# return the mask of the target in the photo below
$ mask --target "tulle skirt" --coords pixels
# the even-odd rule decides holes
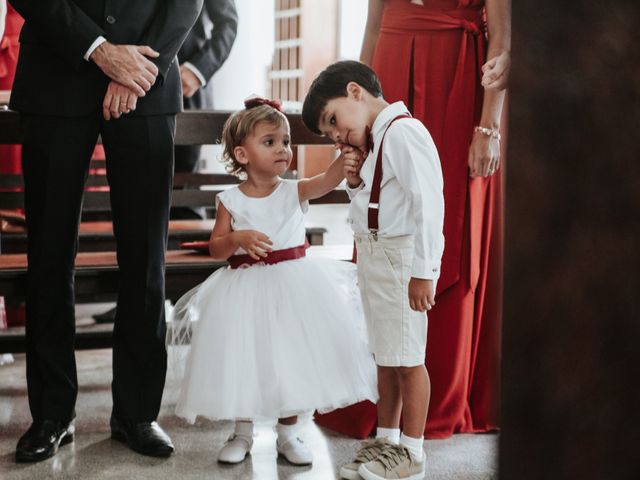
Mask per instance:
[[[170,362],[185,363],[175,413],[191,422],[199,415],[212,419],[270,419],[296,415],[313,410],[325,412],[364,400],[377,401],[376,372],[374,361],[367,348],[364,322],[356,279],[355,264],[324,259],[302,258],[271,265],[259,265],[235,269],[224,268],[213,273],[206,281],[183,296],[176,304],[169,328]]]

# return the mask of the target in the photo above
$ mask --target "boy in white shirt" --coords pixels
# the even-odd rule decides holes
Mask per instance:
[[[430,381],[425,365],[427,326],[426,312],[432,308],[444,245],[443,228],[444,207],[442,171],[437,151],[429,132],[420,121],[410,117],[406,106],[401,102],[390,104],[384,100],[378,79],[370,68],[360,62],[342,61],[329,66],[313,82],[305,100],[302,114],[305,125],[315,133],[329,137],[342,149],[353,147],[362,154],[344,162],[350,200],[349,220],[355,235],[358,260],[358,278],[368,330],[370,348],[378,366],[378,425],[376,439],[364,442],[354,462],[342,467],[340,473],[344,479],[359,478],[358,474],[366,480],[399,479],[419,479],[424,477],[423,437],[430,395]],[[400,435],[400,414],[403,418],[403,431]]]

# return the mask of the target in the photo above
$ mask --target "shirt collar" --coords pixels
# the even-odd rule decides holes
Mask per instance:
[[[390,121],[399,115],[405,114],[409,112],[406,106],[402,101],[398,101],[387,106],[377,116],[372,126],[371,131],[374,142],[377,144],[380,138]]]

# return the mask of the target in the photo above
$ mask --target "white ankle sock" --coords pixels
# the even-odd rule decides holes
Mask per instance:
[[[240,420],[236,420],[235,425],[235,429],[234,433],[238,436],[242,436],[251,439],[253,435],[253,422],[249,421]]]
[[[376,433],[376,438],[385,438],[392,443],[397,445],[400,440],[400,428],[386,428],[378,427]]]
[[[276,430],[278,439],[277,440],[279,444],[283,444],[287,441],[295,439],[299,430],[299,423],[288,425],[282,424],[278,422],[276,425]]]
[[[413,459],[418,462],[422,462],[424,457],[424,453],[423,448],[424,438],[415,438],[407,436],[403,433],[400,438],[400,445],[404,446],[410,453]]]

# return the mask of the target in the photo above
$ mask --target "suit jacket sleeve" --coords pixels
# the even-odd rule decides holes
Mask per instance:
[[[73,2],[66,0],[10,0],[11,4],[26,21],[33,24],[47,41],[51,48],[75,68],[79,67],[85,61],[83,57],[93,42],[100,36],[106,36],[105,31],[97,24]]]
[[[196,20],[202,7],[203,0],[165,0],[164,7],[158,11],[153,21],[143,36],[139,44],[149,46],[160,53],[159,57],[151,60],[159,67],[159,80],[163,82],[176,56],[178,51]]]
[[[204,45],[202,49],[194,53],[193,57],[186,60],[195,66],[201,73],[208,82],[228,57],[236,37],[237,30],[238,18],[234,0],[205,0],[204,7],[213,24],[213,30],[210,38]]]

